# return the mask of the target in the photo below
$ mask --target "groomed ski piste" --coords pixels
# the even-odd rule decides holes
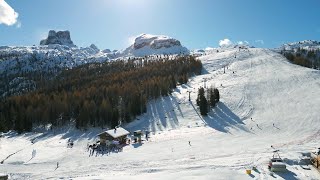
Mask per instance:
[[[82,131],[67,128],[41,133],[29,133],[22,135],[18,135],[12,132],[6,133],[0,140],[0,161],[5,160],[0,166],[0,173],[8,174],[11,179],[163,179],[302,179],[320,179],[320,173],[309,164],[310,170],[305,169],[301,160],[303,153],[312,151],[320,147],[319,139],[320,133],[320,89],[320,71],[306,68],[289,63],[283,56],[269,49],[249,48],[248,50],[226,49],[199,57],[203,64],[203,74],[191,78],[187,84],[178,86],[170,96],[151,101],[148,105],[148,111],[131,123],[123,126],[130,131],[141,129],[151,131],[149,141],[144,140],[141,144],[131,144],[124,147],[122,152],[90,156],[86,148],[88,142],[92,143],[97,139],[96,135],[101,132],[101,128]],[[213,86],[219,88],[221,99],[217,106],[210,111],[207,117],[202,117],[196,104],[197,91],[200,86]],[[280,150],[280,154],[287,166],[287,172],[277,173],[271,173],[266,167],[274,149]],[[74,139],[74,148],[66,148],[68,139]],[[257,168],[251,175],[246,174],[246,169]],[[191,101],[189,101],[189,94],[191,90]]]

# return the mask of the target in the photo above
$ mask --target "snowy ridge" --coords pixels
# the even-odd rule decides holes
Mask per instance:
[[[189,54],[189,50],[181,45],[180,41],[166,36],[160,36],[143,34],[137,37],[134,44],[128,48],[122,51],[112,50],[106,49],[101,51],[96,45],[92,44],[88,47],[83,48],[75,46],[71,40],[70,33],[69,31],[60,31],[56,32],[51,29],[47,39],[41,41],[40,46],[0,46],[0,77],[3,78],[7,76],[23,76],[20,74],[25,74],[34,72],[44,74],[53,77],[63,70],[66,69],[71,69],[77,66],[89,63],[100,63],[111,60],[125,59],[129,57],[142,57],[150,55]],[[24,81],[19,81],[23,85],[10,86],[6,88],[0,86],[0,97],[4,97],[8,95],[16,95],[36,89],[36,85],[27,79]],[[14,80],[12,77],[6,81],[10,82]]]
[[[0,78],[11,77],[5,80],[9,82],[7,89],[5,88],[1,81],[0,93],[0,97],[4,97],[8,95],[16,95],[33,90],[37,87],[35,83],[26,77],[24,77],[24,74],[33,73],[44,74],[44,78],[51,78],[58,74],[62,70],[67,69],[71,69],[80,65],[97,62],[101,63],[115,57],[115,53],[112,52],[108,53],[101,52],[95,45],[91,45],[90,47],[82,48],[53,44],[55,45],[31,46],[23,46],[19,47],[11,46],[4,46],[0,47]],[[19,82],[14,80],[19,77]],[[50,77],[45,76],[49,74]]]
[[[203,64],[203,75],[192,77],[188,83],[177,87],[171,96],[165,97],[149,102],[146,113],[133,122],[124,127],[131,131],[139,129],[152,131],[149,141],[145,141],[141,144],[131,144],[125,147],[122,152],[107,154],[101,154],[89,157],[86,148],[88,142],[93,143],[97,134],[101,132],[101,128],[94,129],[84,132],[72,129],[58,130],[41,133],[30,133],[23,135],[17,135],[11,132],[4,135],[0,140],[0,161],[12,154],[0,167],[0,173],[7,173],[14,179],[42,179],[46,178],[85,179],[188,179],[235,179],[239,180],[254,179],[295,179],[314,180],[320,177],[318,171],[311,167],[307,170],[303,169],[302,153],[312,151],[319,147],[318,138],[320,134],[319,108],[320,84],[320,71],[298,66],[290,63],[281,55],[271,50],[255,48],[246,50],[230,49],[219,52],[214,51],[204,56],[199,57]],[[207,117],[200,116],[196,105],[197,89],[201,86],[215,86],[220,90],[221,99],[216,108],[212,109]],[[270,146],[280,150],[280,154],[287,165],[288,172],[271,174],[267,168],[267,163],[274,149]],[[74,145],[72,149],[65,147],[69,138],[74,139]],[[257,170],[250,175],[245,174],[245,169],[250,169],[254,166]],[[191,101],[188,101],[188,91],[191,91]],[[34,149],[37,153],[33,159],[31,155]],[[55,168],[58,161],[59,168]]]
[[[83,48],[74,46],[70,38],[70,35],[68,31],[58,32],[50,31],[47,39],[40,43],[49,45],[33,46],[0,46],[0,75],[4,74],[13,74],[25,72],[41,71],[45,72],[52,71],[58,71],[61,69],[69,69],[83,64],[95,62],[103,62],[109,60],[135,56],[141,57],[154,54],[189,54],[189,50],[181,45],[180,41],[166,36],[159,36],[143,34],[137,37],[134,44],[125,50],[123,51],[110,51],[108,48],[102,51],[93,44],[88,47]]]
[[[290,43],[285,44],[280,47],[280,50],[292,51],[298,49],[298,48],[308,50],[319,50],[320,48],[320,42],[313,40],[306,40],[302,41]]]
[[[49,71],[58,68],[62,69],[65,68],[72,68],[76,66],[91,62],[102,62],[108,60],[112,54],[108,53],[103,53],[99,50],[95,48],[91,47],[82,48],[72,47],[61,45],[47,45],[43,46],[32,46],[12,47],[4,46],[0,47],[0,72],[4,73],[13,74],[20,72],[45,71]]]

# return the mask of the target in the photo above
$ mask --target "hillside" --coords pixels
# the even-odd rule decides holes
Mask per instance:
[[[82,179],[252,179],[319,179],[319,174],[315,169],[305,170],[300,166],[303,152],[309,152],[319,146],[318,139],[320,132],[319,112],[320,80],[319,71],[295,65],[287,61],[282,55],[267,49],[251,48],[247,50],[225,49],[218,52],[214,51],[207,55],[199,57],[203,65],[203,75],[192,77],[187,84],[178,86],[170,96],[159,98],[148,103],[147,112],[125,127],[130,130],[142,129],[151,131],[150,141],[143,141],[143,145],[133,144],[124,147],[122,152],[94,156],[89,157],[86,147],[88,142],[92,143],[101,129],[94,129],[84,132],[68,128],[40,133],[40,132],[18,135],[11,132],[6,134],[1,139],[1,146],[0,161],[13,153],[0,167],[0,173],[9,173],[13,179],[29,178],[34,179],[51,178]],[[199,111],[196,105],[197,89],[201,86],[214,86],[219,89],[221,96],[219,104],[205,117],[199,116]],[[267,163],[272,153],[271,145],[279,150],[288,167],[288,172],[271,174],[267,169]],[[245,174],[245,169],[254,167],[258,167],[251,176]],[[73,139],[75,143],[73,148],[66,148],[66,143],[69,138]],[[37,152],[34,158],[30,158],[34,148]],[[192,91],[191,96],[191,102],[188,101],[188,91]],[[55,170],[58,161],[60,166]]]
[[[101,50],[93,44],[88,47],[77,47],[73,42],[69,31],[58,31],[50,30],[47,38],[41,41],[39,46],[0,46],[0,99],[13,95],[17,95],[36,90],[39,85],[37,81],[48,81],[60,74],[64,70],[72,69],[82,65],[93,63],[101,63],[118,60],[126,60],[130,58],[163,55],[170,55],[174,56],[183,54],[188,56],[189,50],[181,45],[179,40],[163,35],[157,35],[143,34],[137,37],[132,45],[124,50],[117,51],[117,50],[112,51],[108,49]]]
[[[200,61],[191,56],[185,56],[183,57],[167,58],[139,59],[135,59],[124,61],[114,61],[103,63],[88,64],[71,69],[62,71],[58,76],[50,80],[44,81],[39,80],[37,89],[31,92],[17,96],[12,96],[0,101],[0,131],[15,130],[19,132],[31,131],[33,127],[51,125],[54,127],[61,127],[73,122],[78,129],[85,129],[89,127],[106,127],[113,128],[122,122],[131,122],[136,116],[145,112],[146,103],[153,99],[170,94],[178,83],[182,84],[187,82],[189,77],[200,74],[202,69],[202,66]]]
[[[311,40],[304,40],[306,41],[302,41],[285,44],[283,45],[278,49],[277,50],[282,54],[290,61],[295,64],[301,65],[302,66],[311,68],[316,69],[320,69],[320,42],[315,41]]]

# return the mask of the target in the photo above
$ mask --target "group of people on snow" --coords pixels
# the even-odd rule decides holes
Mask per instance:
[[[122,152],[123,148],[123,146],[119,144],[112,144],[108,145],[100,144],[100,141],[95,142],[97,143],[89,144],[88,142],[87,146],[87,150],[89,153],[89,157],[92,156],[98,156],[98,154],[104,155],[105,154],[110,154],[112,152]]]

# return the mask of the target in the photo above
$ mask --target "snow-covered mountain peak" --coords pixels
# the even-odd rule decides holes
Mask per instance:
[[[145,47],[145,46],[149,46],[154,49],[159,49],[165,47],[165,48],[169,48],[175,46],[181,46],[181,42],[173,38],[167,36],[161,35],[142,34],[135,38],[134,47],[135,49],[139,49]]]
[[[95,50],[100,51],[99,49],[95,44],[91,44],[90,47],[91,48]]]
[[[143,56],[155,54],[189,54],[189,50],[181,45],[181,43],[179,40],[163,35],[162,35],[141,34],[135,38],[133,45],[132,45],[121,53],[125,56]]]
[[[50,30],[46,39],[40,41],[40,45],[45,45],[56,44],[70,46],[72,47],[75,46],[72,41],[71,39],[70,32],[68,31],[58,31]]]
[[[111,53],[111,50],[110,49],[106,49],[101,51],[104,53]]]

